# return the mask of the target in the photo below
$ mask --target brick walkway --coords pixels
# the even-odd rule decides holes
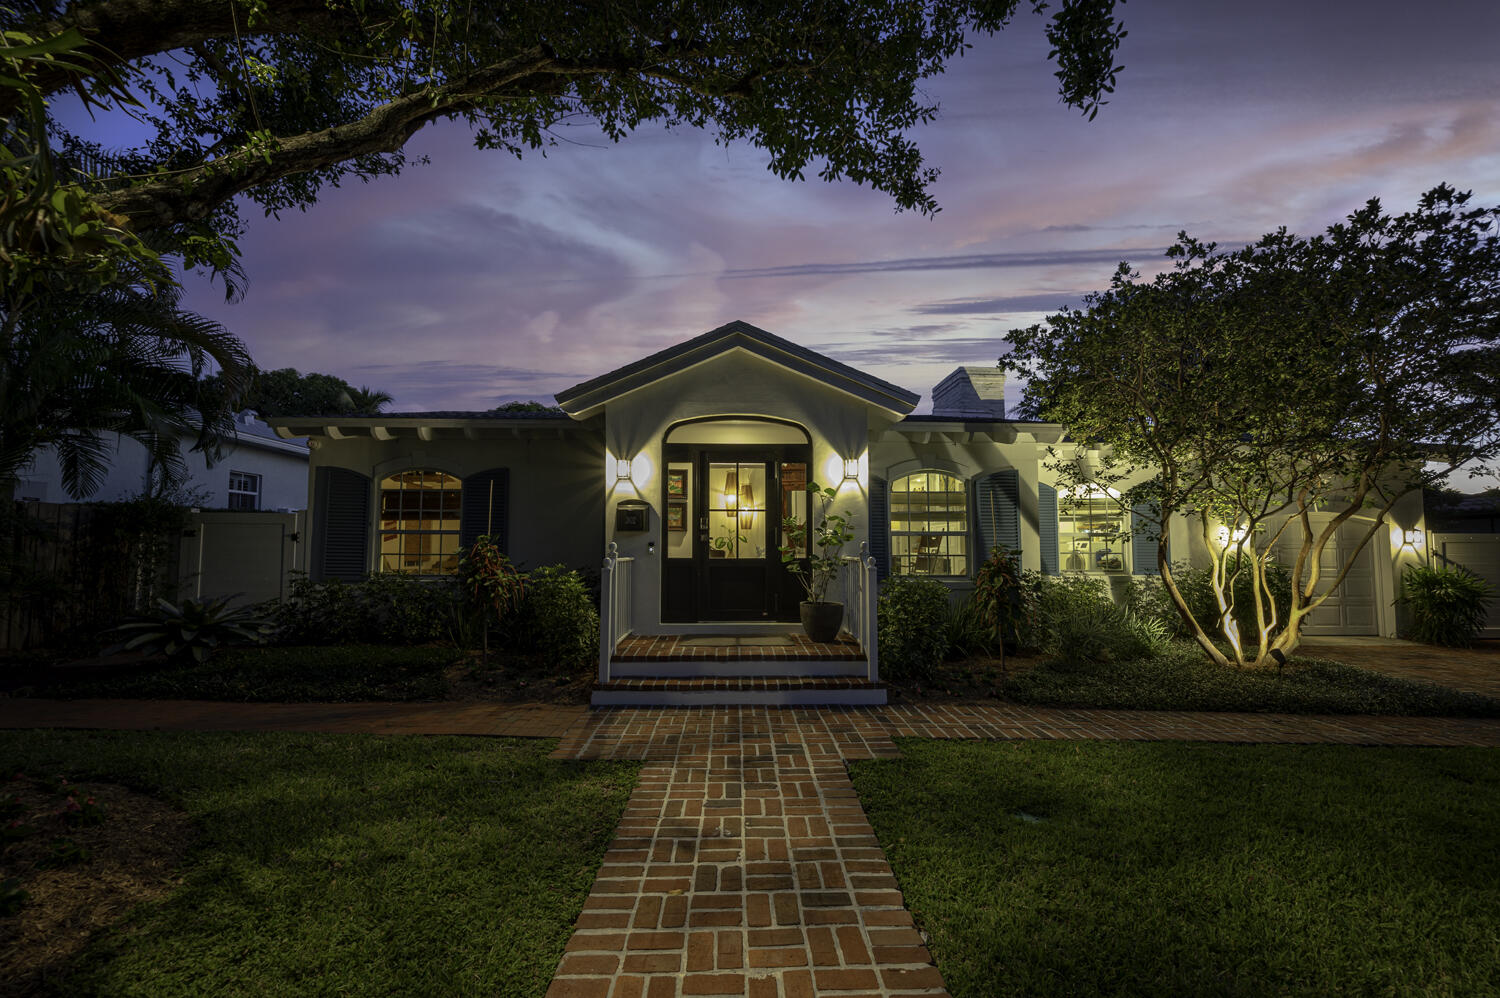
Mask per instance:
[[[896,756],[895,737],[990,739],[1082,739],[1500,746],[1500,720],[1067,710],[984,704],[804,709],[753,707],[596,710],[538,705],[428,704],[272,705],[174,702],[0,700],[0,726],[192,730],[251,730],[500,735],[560,738],[554,758],[642,760],[646,763],[551,986],[547,998],[683,998],[694,995],[800,998],[947,994],[846,775],[846,761]]]

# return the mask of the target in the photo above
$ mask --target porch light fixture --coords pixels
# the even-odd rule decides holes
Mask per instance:
[[[616,476],[617,480],[631,481],[632,477],[632,472],[631,461],[623,457],[616,460]]]
[[[1415,548],[1421,547],[1423,542],[1423,531],[1415,529],[1407,529],[1403,531],[1403,545]]]
[[[843,463],[844,469],[844,480],[849,481],[857,481],[859,476],[860,462],[858,458],[846,458]]]

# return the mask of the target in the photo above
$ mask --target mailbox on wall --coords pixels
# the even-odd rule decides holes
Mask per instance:
[[[643,501],[635,500],[628,500],[620,502],[616,511],[615,529],[616,533],[627,532],[639,532],[646,531],[649,527],[649,504]]]

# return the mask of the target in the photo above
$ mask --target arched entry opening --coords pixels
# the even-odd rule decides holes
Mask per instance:
[[[675,423],[664,436],[662,490],[662,618],[663,622],[749,621],[796,621],[801,595],[798,579],[783,566],[779,549],[784,542],[781,523],[788,514],[805,520],[813,448],[807,430],[792,422],[760,417],[718,417]]]

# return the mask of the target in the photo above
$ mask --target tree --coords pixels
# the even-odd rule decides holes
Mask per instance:
[[[1218,635],[1196,624],[1175,584],[1166,544],[1158,547],[1158,566],[1164,585],[1206,655],[1220,663],[1263,665],[1292,653],[1307,615],[1325,603],[1343,580],[1353,559],[1329,579],[1320,559],[1340,527],[1361,511],[1371,515],[1359,543],[1368,544],[1400,497],[1500,454],[1500,236],[1500,208],[1470,208],[1470,196],[1441,185],[1423,195],[1416,210],[1392,217],[1374,199],[1320,236],[1301,238],[1279,230],[1236,252],[1222,253],[1183,234],[1169,252],[1177,267],[1144,283],[1123,264],[1108,289],[1040,325],[1008,334],[1012,353],[1002,363],[1027,378],[1022,412],[1064,424],[1080,449],[1099,448],[1093,461],[1055,461],[1072,494],[1112,495],[1125,509],[1148,503],[1158,509],[1151,532],[1164,537],[1179,516],[1193,523],[1212,559],[1212,583],[1222,616]],[[1295,545],[1292,601],[1287,619],[1279,619],[1265,579],[1274,548],[1284,540]],[[1257,634],[1240,635],[1234,621],[1234,581],[1239,572],[1250,574]],[[1332,512],[1331,521],[1315,526],[1313,513]]]
[[[102,482],[112,451],[105,434],[116,433],[137,440],[148,450],[161,487],[168,488],[187,476],[180,443],[190,439],[193,448],[216,458],[225,439],[234,437],[234,413],[247,382],[251,363],[243,345],[221,325],[179,308],[180,290],[173,284],[154,286],[138,283],[106,286],[97,292],[61,291],[33,298],[26,310],[1,317],[6,349],[0,356],[0,496],[9,496],[20,471],[40,446],[55,447],[66,488],[76,499],[92,494]]]
[[[188,263],[223,267],[233,258],[238,194],[273,212],[310,206],[324,184],[397,173],[406,165],[403,146],[423,125],[446,118],[467,121],[479,146],[521,155],[556,141],[550,130],[565,119],[589,119],[616,141],[644,123],[711,129],[720,142],[745,140],[769,152],[772,172],[796,180],[813,167],[824,180],[847,178],[892,194],[899,208],[936,211],[929,187],[934,177],[908,132],[937,111],[916,89],[979,36],[1005,28],[1022,0],[864,0],[718,0],[617,0],[574,4],[485,0],[100,0],[13,0],[0,21],[14,36],[44,45],[81,36],[90,44],[29,68],[25,90],[0,86],[0,114],[12,116],[28,105],[26,96],[81,92],[104,113],[129,111],[150,133],[137,148],[111,151],[49,119],[58,140],[55,155],[77,177],[90,180],[91,206],[135,232],[172,229]],[[1114,0],[1062,0],[1045,25],[1063,101],[1093,115],[1116,80],[1115,54],[1125,33],[1113,16]]]
[[[315,372],[302,375],[293,367],[267,371],[254,370],[241,404],[264,418],[283,415],[375,415],[394,399],[389,393],[364,386],[356,388],[337,376]]]

